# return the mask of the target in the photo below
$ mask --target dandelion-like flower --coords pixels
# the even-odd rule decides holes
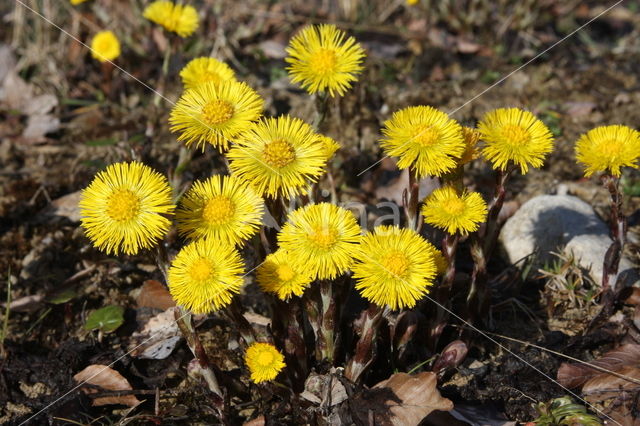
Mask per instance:
[[[248,129],[253,121],[257,120],[261,116],[263,107],[263,100],[255,91],[246,84],[234,81],[227,81],[219,83],[211,81],[199,85],[192,89],[187,90],[178,101],[171,112],[169,120],[172,132],[179,132],[178,140],[185,142],[188,147],[194,144],[204,150],[204,145],[208,143],[221,150],[227,150],[229,141]]]
[[[378,226],[370,233],[364,236],[358,248],[354,253],[355,262],[352,267],[353,277],[356,281],[355,288],[360,291],[361,295],[369,301],[379,306],[387,305],[393,310],[413,307],[419,299],[429,292],[429,288],[432,284],[437,272],[437,266],[434,258],[435,248],[428,242],[413,230],[394,226]]]
[[[112,31],[101,31],[96,34],[92,40],[91,45],[91,49],[92,57],[101,62],[111,61],[117,58],[121,52],[120,44],[118,39]]]
[[[287,223],[283,227],[278,236],[278,240],[280,248],[288,251],[292,262],[297,263],[298,267],[309,272],[313,278],[322,279],[332,279],[348,270],[352,262],[352,253],[360,239],[360,229],[352,212],[332,204],[326,203],[320,203],[300,208],[289,214]]]
[[[168,31],[173,32],[184,38],[190,36],[198,27],[198,14],[195,8],[189,5],[175,4],[170,1],[154,1],[144,9],[143,15],[145,18],[163,27]]]
[[[384,137],[381,141],[381,146],[384,150],[386,155],[400,158],[397,165],[401,169],[412,167],[419,178],[427,176],[440,176],[456,167],[458,158],[464,153],[465,145],[461,127],[458,123],[443,112],[429,106],[416,106],[406,108],[394,113],[391,119],[385,122],[382,131]]]
[[[243,274],[244,264],[237,250],[232,246],[221,241],[210,239],[200,239],[190,243],[182,248],[172,262],[168,272],[169,291],[176,303],[196,314],[206,314],[220,309],[228,305],[231,301],[233,296],[239,292],[243,282]]]
[[[108,254],[117,254],[121,251],[127,254],[136,254],[140,248],[151,248],[157,244],[157,240],[163,238],[168,232],[171,222],[163,215],[172,214],[175,207],[171,201],[171,189],[166,178],[149,167],[138,162],[116,163],[109,166],[103,171],[99,172],[87,188],[83,190],[79,204],[82,225],[94,246]]]
[[[322,146],[324,150],[325,155],[327,162],[332,158],[335,153],[341,148],[340,144],[332,138],[321,134],[317,134],[317,140]]]
[[[220,83],[226,81],[236,81],[235,74],[233,70],[225,63],[210,57],[200,57],[192,60],[179,72],[185,89],[191,89],[203,83],[209,82]]]
[[[353,37],[347,37],[344,32],[329,24],[323,24],[315,26],[308,26],[292,39],[287,50],[288,56],[285,60],[291,65],[286,69],[289,71],[292,82],[298,83],[311,94],[318,92],[328,92],[330,96],[343,95],[357,79],[357,75],[362,71],[362,62],[366,53]]]
[[[435,190],[426,200],[422,208],[422,212],[425,222],[437,227],[445,230],[451,234],[460,233],[464,235],[477,230],[480,224],[485,221],[487,213],[487,206],[481,195],[475,192],[465,192],[459,195],[456,189],[450,186],[445,186]]]
[[[611,125],[594,128],[579,138],[575,148],[577,161],[585,165],[585,176],[590,176],[594,173],[607,171],[612,175],[617,177],[621,176],[621,168],[625,166],[639,168],[637,163],[640,156],[640,132],[623,125]]]
[[[251,380],[255,383],[259,383],[274,380],[282,369],[286,366],[283,356],[274,345],[266,343],[254,343],[247,348],[245,355],[245,362],[250,372]]]
[[[458,164],[461,166],[470,162],[480,157],[480,152],[478,148],[478,142],[481,136],[479,131],[473,128],[467,127],[462,127],[463,136],[464,140],[465,148],[458,161]]]
[[[543,122],[535,117],[531,112],[515,108],[500,108],[487,113],[478,124],[478,129],[485,144],[482,153],[492,164],[494,169],[506,170],[508,163],[512,162],[520,167],[522,174],[526,173],[529,167],[542,167],[546,155],[553,150],[553,138],[551,132]]]
[[[73,5],[77,5],[85,2],[88,0],[70,0],[70,3]]]
[[[286,301],[293,296],[301,296],[306,288],[310,285],[312,278],[305,268],[301,268],[296,263],[291,261],[291,256],[287,251],[280,249],[266,257],[264,261],[257,269],[256,280],[261,289],[266,292],[273,293],[282,300]]]
[[[196,181],[182,199],[176,212],[177,228],[180,233],[192,239],[196,239],[204,237],[223,241],[232,245],[241,243],[256,233],[259,228],[263,211],[263,200],[248,183],[236,177],[215,175],[204,181]]]
[[[305,193],[309,182],[314,182],[323,174],[326,161],[325,147],[316,141],[316,135],[311,127],[301,120],[287,116],[283,116],[276,118],[268,118],[261,121],[242,134],[227,154],[232,172],[252,183],[262,195],[274,198],[279,196],[288,198]]]

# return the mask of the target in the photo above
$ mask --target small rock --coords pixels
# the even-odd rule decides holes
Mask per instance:
[[[605,254],[612,242],[607,224],[598,217],[591,206],[578,198],[567,195],[540,195],[526,202],[505,224],[500,234],[500,240],[510,261],[514,263],[533,253],[538,251],[535,267],[539,268],[554,258],[552,252],[563,251],[568,254],[572,253],[580,266],[588,270],[596,283],[601,284],[603,271],[603,261]],[[640,278],[628,258],[622,258],[619,268],[619,285],[640,285]]]

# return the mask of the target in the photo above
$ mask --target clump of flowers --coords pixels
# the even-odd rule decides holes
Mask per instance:
[[[91,43],[91,51],[93,58],[94,58],[101,62],[107,62],[112,61],[120,55],[121,51],[120,42],[113,32],[109,31],[101,31],[94,36]]]
[[[194,145],[204,150],[205,145],[209,144],[220,150],[226,150],[229,145],[229,141],[237,137],[251,127],[251,123],[261,117],[263,106],[263,100],[256,92],[245,83],[233,81],[227,81],[220,83],[209,81],[186,91],[172,109],[169,120],[171,131],[179,133],[178,140],[184,141],[187,147]]]
[[[284,357],[273,344],[263,343],[254,343],[246,350],[245,357],[245,362],[250,372],[251,380],[255,383],[259,383],[274,380],[282,369],[286,366],[284,362]]]
[[[136,254],[141,248],[151,248],[156,245],[158,240],[166,235],[170,226],[170,221],[166,216],[172,214],[175,207],[171,201],[171,190],[165,177],[139,162],[113,164],[98,174],[87,188],[83,190],[79,204],[82,224],[89,238],[96,247],[108,253]]]
[[[175,4],[170,1],[154,1],[144,9],[143,15],[145,18],[165,28],[167,31],[176,33],[181,37],[187,37],[194,33],[199,26],[197,9],[190,5]]]
[[[200,57],[192,60],[179,72],[185,89],[192,89],[204,83],[212,82],[217,84],[228,81],[236,81],[235,73],[227,64],[211,57]]]
[[[362,62],[366,53],[353,37],[348,37],[344,32],[329,24],[306,27],[296,36],[292,39],[287,50],[289,56],[285,59],[290,65],[287,69],[291,77],[292,82],[298,83],[310,93],[325,92],[332,97],[337,95],[342,96],[357,79],[362,70]]]

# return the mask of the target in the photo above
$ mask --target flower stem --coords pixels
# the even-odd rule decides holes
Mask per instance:
[[[328,93],[324,92],[320,92],[314,96],[315,104],[315,112],[312,124],[313,129],[317,132],[322,132],[324,122],[327,115],[328,109]]]
[[[320,287],[321,313],[321,324],[318,342],[321,356],[323,360],[327,360],[331,366],[333,363],[335,352],[335,334],[336,304],[333,295],[333,287],[331,281],[327,280],[320,280]]]
[[[407,227],[419,233],[421,226],[421,221],[419,220],[420,214],[418,209],[419,201],[419,180],[413,168],[409,168],[409,184],[407,189],[403,195],[403,200],[404,208],[407,219]]]
[[[620,260],[622,258],[624,247],[626,243],[627,221],[623,211],[623,204],[622,195],[619,189],[619,179],[611,175],[605,175],[603,178],[603,183],[610,193],[611,199],[611,215],[610,220],[611,234],[613,241],[605,256],[604,262],[602,284],[603,290],[611,286],[615,287]]]
[[[363,318],[361,334],[356,346],[355,354],[348,363],[344,376],[354,382],[358,382],[364,372],[374,359],[374,350],[377,333],[383,317],[383,309],[372,303],[367,310],[362,313]]]

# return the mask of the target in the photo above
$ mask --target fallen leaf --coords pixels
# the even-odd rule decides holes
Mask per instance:
[[[261,415],[261,416],[258,417],[254,419],[248,421],[243,424],[243,426],[264,426],[266,423],[265,417]]]
[[[423,372],[416,375],[411,375],[404,373],[393,374],[390,378],[377,384],[371,389],[362,392],[354,401],[354,413],[365,424],[370,424],[370,420],[373,416],[373,424],[380,425],[404,426],[409,425],[418,425],[427,415],[436,410],[450,411],[453,407],[453,403],[449,400],[442,397],[437,389],[437,375],[431,372]]]
[[[147,307],[160,309],[164,311],[171,307],[177,306],[168,290],[163,284],[155,280],[147,280],[144,282],[136,301],[138,307]]]
[[[640,345],[632,344],[625,344],[604,354],[602,357],[590,362],[590,364],[613,371],[616,371],[626,366],[640,366]],[[562,363],[557,374],[557,379],[563,386],[571,388],[576,388],[583,385],[589,380],[597,375],[602,374],[599,370],[595,369],[583,364],[578,364]]]
[[[49,207],[46,211],[47,216],[48,215],[65,217],[74,222],[79,222],[81,219],[80,210],[78,204],[79,203],[82,191],[77,191],[63,196],[52,201]]]
[[[81,383],[86,383],[97,386],[107,391],[125,391],[133,389],[127,379],[118,372],[105,365],[94,364],[89,366],[74,376],[75,381]],[[131,407],[138,405],[140,402],[135,395],[123,395],[119,396],[111,396],[95,398],[92,403],[94,406],[98,406],[114,404],[126,405]],[[99,393],[99,390],[92,388],[81,388],[86,394]]]
[[[593,394],[598,394],[601,398],[608,392],[618,393],[622,391],[637,391],[640,389],[640,385],[624,378],[605,373],[602,373],[594,377],[584,384],[582,391],[584,395]],[[618,374],[640,381],[640,368],[628,366],[615,371]]]
[[[170,355],[181,338],[181,335],[177,324],[175,320],[175,312],[177,308],[171,307],[165,311],[151,318],[144,326],[140,332],[134,332],[131,337],[129,347],[132,356],[145,359],[165,359]]]

